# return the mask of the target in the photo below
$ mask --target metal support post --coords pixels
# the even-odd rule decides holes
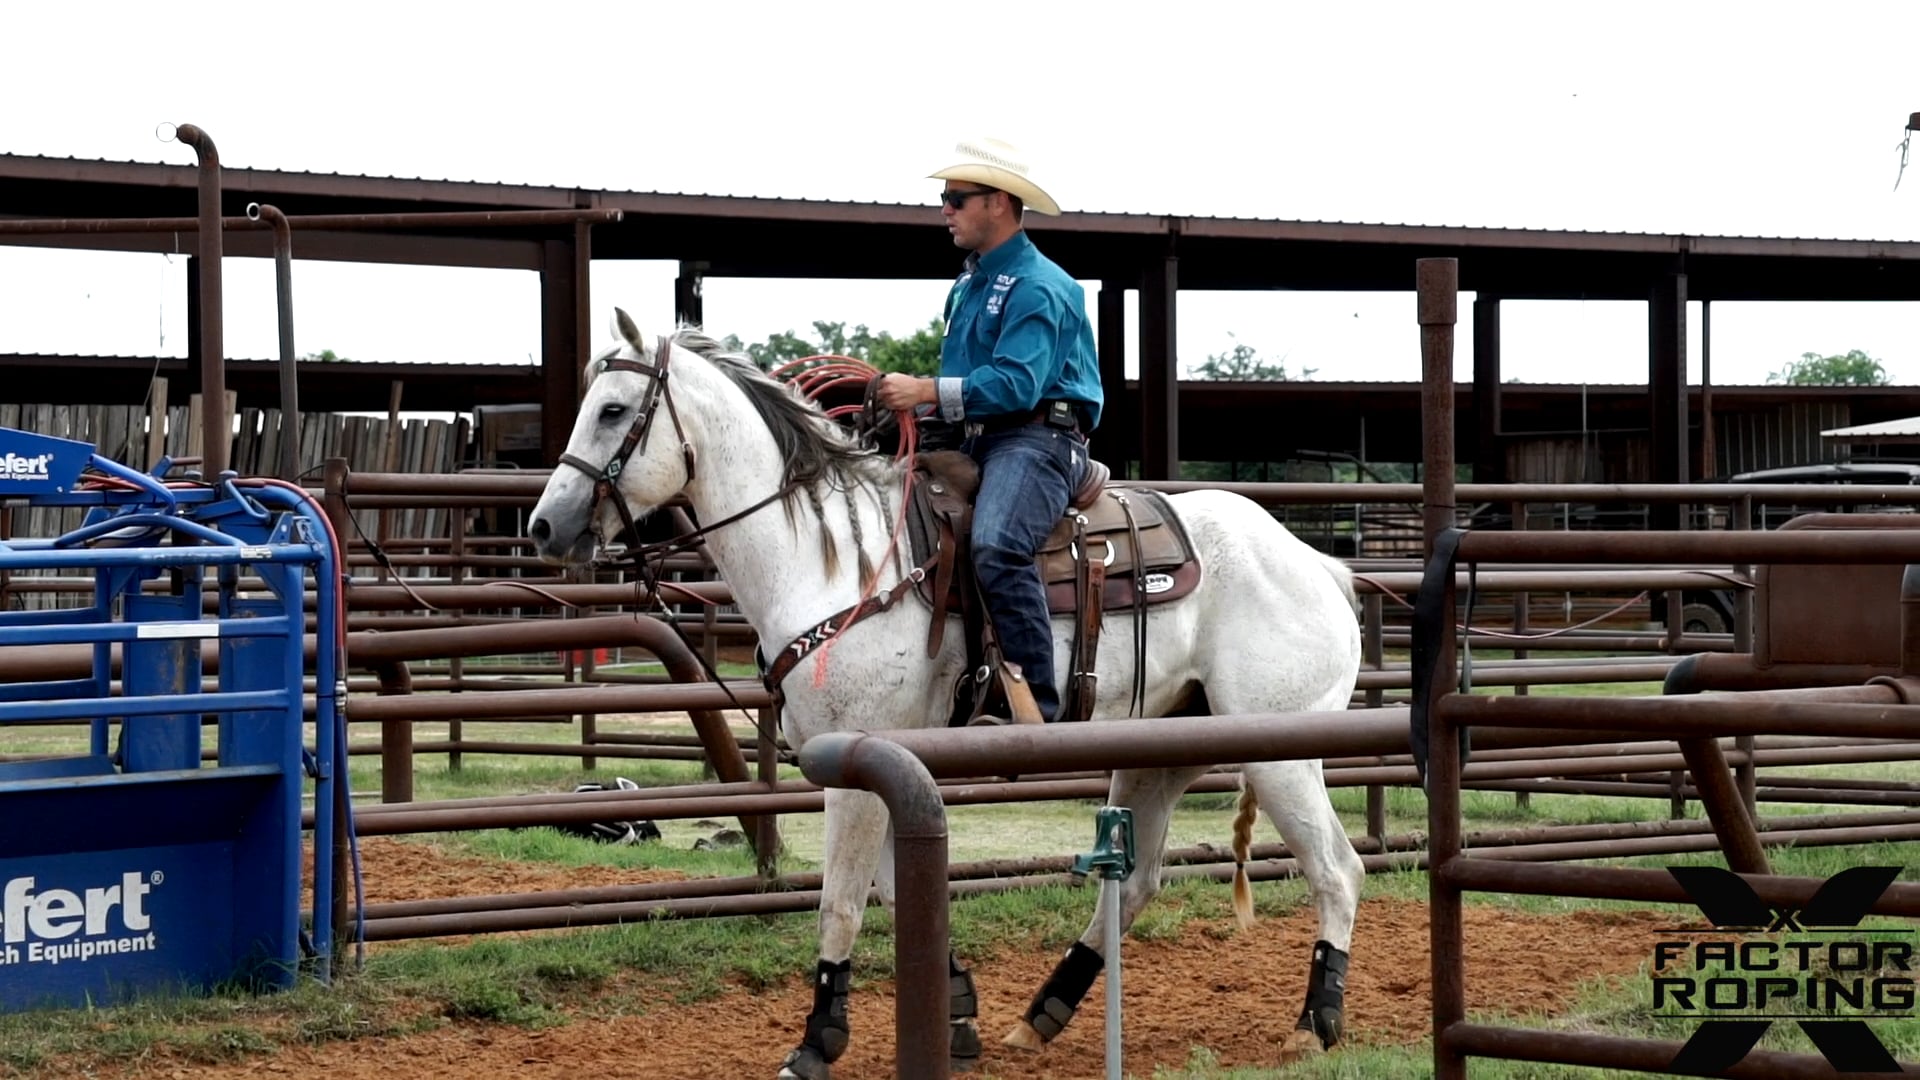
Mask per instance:
[[[1132,812],[1129,808],[1106,806],[1097,811],[1095,847],[1093,851],[1076,857],[1070,872],[1081,877],[1096,872],[1102,877],[1102,898],[1105,913],[1106,1073],[1108,1080],[1123,1080],[1122,1062],[1121,907],[1120,883],[1130,876],[1135,864],[1135,836]]]

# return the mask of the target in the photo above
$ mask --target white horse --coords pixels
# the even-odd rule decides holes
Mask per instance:
[[[769,655],[878,588],[896,587],[909,563],[905,537],[894,535],[903,467],[856,445],[817,406],[694,330],[649,342],[623,311],[615,311],[615,344],[597,356],[567,450],[530,518],[529,534],[549,563],[582,562],[612,532],[683,492],[705,530],[706,547]],[[1201,700],[1220,714],[1343,709],[1356,683],[1360,650],[1351,583],[1344,565],[1309,548],[1250,500],[1232,494],[1201,490],[1171,497],[1204,569],[1191,595],[1150,609],[1146,716],[1175,715]],[[925,657],[931,610],[919,601],[901,602],[857,621],[832,643],[822,679],[810,658],[784,680],[783,731],[796,749],[817,733],[945,725],[966,663],[964,633],[947,633],[939,656]],[[1321,928],[1298,1026],[1278,1055],[1324,1049],[1340,1038],[1347,954],[1364,871],[1330,803],[1318,761],[1247,763],[1234,843],[1243,860],[1257,806],[1264,806],[1309,881]],[[848,961],[874,882],[892,911],[888,812],[875,794],[837,789],[826,792],[825,858],[814,1003],[803,1040],[781,1066],[780,1078],[824,1080],[847,1045]],[[1170,811],[1203,768],[1115,771],[1108,802],[1134,811],[1138,867],[1121,888],[1123,933],[1157,891]],[[1102,969],[1105,924],[1098,910],[1005,1040],[1038,1051],[1064,1027]],[[1130,619],[1113,619],[1099,641],[1097,718],[1128,715],[1135,656]],[[953,960],[952,1054],[962,1068],[980,1055],[971,976]],[[1062,678],[1072,625],[1064,617],[1054,622]],[[1250,920],[1251,898],[1243,877],[1235,882],[1236,908]]]

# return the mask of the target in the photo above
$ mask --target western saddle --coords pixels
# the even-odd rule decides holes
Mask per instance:
[[[1107,465],[1089,459],[1086,478],[1069,500],[1069,508],[1040,547],[1036,557],[1051,615],[1072,614],[1075,625],[1065,691],[1057,720],[1089,720],[1095,702],[1097,646],[1105,612],[1131,611],[1135,648],[1132,712],[1144,711],[1147,607],[1183,598],[1197,586],[1202,572],[1180,520],[1163,495],[1152,490],[1112,485]],[[964,453],[943,450],[917,455],[908,527],[913,562],[935,568],[918,583],[919,596],[933,609],[926,655],[938,655],[951,614],[960,614],[967,633],[969,679],[963,679],[950,723],[968,724],[988,712],[998,695],[1014,722],[1035,723],[1041,719],[1020,673],[1002,662],[972,564],[969,540],[974,498],[979,484],[979,467]]]

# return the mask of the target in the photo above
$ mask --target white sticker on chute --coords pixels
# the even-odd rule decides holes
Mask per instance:
[[[271,547],[261,546],[241,546],[240,554],[243,561],[265,560],[271,559],[273,552]]]
[[[158,639],[181,638],[215,638],[219,636],[219,624],[215,622],[177,622],[167,623],[137,623],[136,637],[142,639],[154,638]]]

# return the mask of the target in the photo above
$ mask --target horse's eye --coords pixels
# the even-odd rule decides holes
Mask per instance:
[[[623,416],[626,411],[626,406],[617,403],[604,406],[601,413],[601,420],[606,421],[614,421]]]

